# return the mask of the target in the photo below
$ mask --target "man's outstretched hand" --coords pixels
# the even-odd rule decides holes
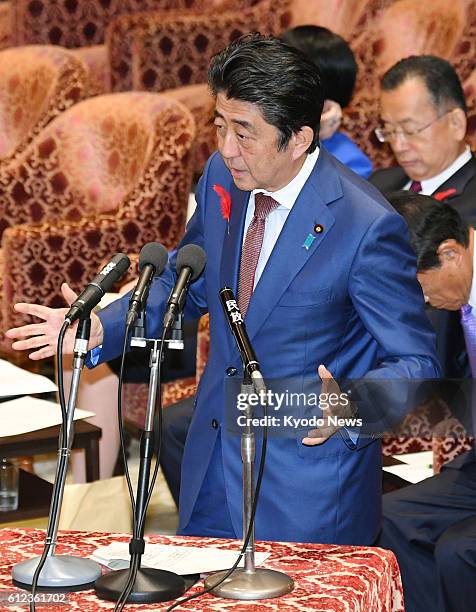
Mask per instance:
[[[327,440],[339,430],[341,426],[328,423],[328,425],[308,432],[308,436],[302,439],[302,443],[307,446],[311,446],[323,444]],[[327,394],[327,398],[331,394],[335,394],[334,397],[342,397],[340,387],[331,374],[324,365],[320,365],[318,369],[318,373],[322,381],[321,396]],[[322,407],[322,418],[326,421],[329,416],[335,416],[345,418],[353,415],[353,410],[349,401],[343,401],[337,405],[329,406],[326,408]]]
[[[32,315],[43,321],[15,328],[9,329],[5,336],[13,341],[12,348],[16,350],[33,350],[28,357],[33,360],[40,360],[56,354],[58,336],[69,308],[52,308],[36,304],[18,303],[14,307],[15,311],[27,315]],[[89,344],[90,349],[101,344],[103,339],[103,329],[99,317],[91,312],[91,334]],[[73,351],[77,322],[66,331],[63,348],[64,354],[71,354]],[[60,289],[67,304],[71,305],[78,296],[65,282]]]

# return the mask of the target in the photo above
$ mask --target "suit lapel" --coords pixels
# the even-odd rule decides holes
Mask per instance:
[[[231,210],[229,226],[229,231],[225,230],[220,271],[220,288],[227,286],[231,288],[237,296],[239,268],[244,226],[248,201],[251,193],[239,190],[233,183],[230,189],[231,203]]]
[[[334,165],[330,160],[330,156],[321,148],[317,164],[295,203],[288,217],[255,290],[252,295],[246,318],[247,329],[250,338],[255,336],[282,296],[293,279],[326,238],[335,222],[334,216],[327,205],[342,196],[341,184]],[[308,235],[312,235],[314,239],[308,249],[303,246]],[[318,223],[324,229],[318,234],[313,230]]]

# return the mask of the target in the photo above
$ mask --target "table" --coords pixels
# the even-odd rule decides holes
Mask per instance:
[[[24,455],[39,454],[58,451],[60,425],[55,426],[14,436],[0,437],[0,457],[9,458]],[[87,483],[99,479],[99,440],[102,434],[102,429],[82,419],[74,422],[74,440],[72,449],[85,449],[86,477]]]
[[[208,594],[185,604],[178,610],[202,610],[208,612],[221,612],[225,610],[236,610],[249,612],[276,611],[299,611],[308,610],[340,612],[404,612],[402,585],[398,565],[392,552],[378,548],[313,544],[257,542],[256,547],[257,551],[272,552],[264,566],[287,572],[295,581],[295,591],[283,597],[255,602],[236,601],[220,599]],[[11,569],[13,564],[41,553],[44,534],[43,530],[23,529],[2,529],[0,533],[0,590],[11,588]],[[92,553],[96,547],[106,545],[113,541],[129,541],[129,535],[65,531],[60,533],[57,550],[58,554],[71,554],[85,556]],[[153,543],[239,549],[239,542],[231,540],[169,536],[150,535],[145,539]],[[94,591],[69,594],[71,610],[89,611],[112,609],[114,604],[96,599]],[[169,604],[128,605],[125,610],[165,610]],[[200,589],[204,584],[200,581],[187,594]],[[9,607],[0,609],[10,612],[15,608]]]

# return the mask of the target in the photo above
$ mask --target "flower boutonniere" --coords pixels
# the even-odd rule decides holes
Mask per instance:
[[[231,210],[231,197],[229,193],[221,186],[216,183],[213,188],[220,198],[220,204],[221,212],[223,217],[227,222],[228,234],[229,232],[229,225]]]
[[[456,193],[456,189],[454,188],[450,188],[450,189],[443,191],[437,193],[433,195],[433,198],[439,201],[442,201]]]

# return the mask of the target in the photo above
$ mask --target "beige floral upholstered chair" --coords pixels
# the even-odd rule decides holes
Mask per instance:
[[[26,149],[15,165],[0,173],[0,207],[3,232],[0,304],[0,331],[26,321],[11,309],[17,301],[36,302],[51,306],[63,305],[60,290],[61,282],[66,279],[75,290],[80,290],[97,272],[99,265],[117,252],[137,253],[146,242],[159,241],[168,249],[176,246],[184,229],[188,197],[192,180],[191,147],[195,133],[193,118],[187,109],[172,99],[160,94],[131,92],[94,97],[77,104],[52,122]]]
[[[85,96],[87,85],[87,67],[69,51],[59,47],[38,45],[37,46],[15,47],[0,51],[0,165],[3,166],[20,154],[45,126],[61,113]]]

